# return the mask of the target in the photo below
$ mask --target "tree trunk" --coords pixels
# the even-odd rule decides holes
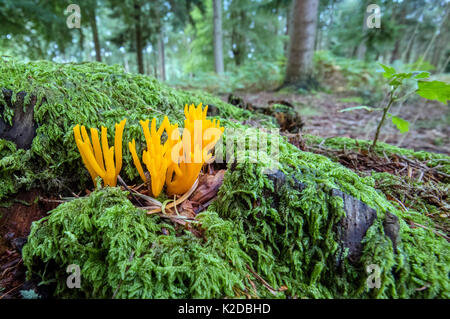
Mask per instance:
[[[410,63],[412,49],[415,38],[417,34],[418,24],[417,24],[415,28],[415,29],[410,37],[410,39],[408,42],[406,49],[405,49],[403,61],[406,63]]]
[[[135,26],[136,47],[137,59],[138,71],[140,74],[144,74],[143,52],[143,43],[142,39],[141,20],[140,22],[141,14],[141,7],[139,2],[135,0],[134,2]]]
[[[93,39],[95,48],[96,56],[96,61],[100,62],[102,61],[101,54],[101,49],[100,44],[96,19],[96,11],[95,6],[92,6],[91,9],[90,23],[91,25]]]
[[[399,39],[395,42],[394,51],[393,49],[390,61],[391,64],[395,62],[394,61],[398,59],[399,55],[400,41],[400,39]]]
[[[367,48],[366,40],[367,26],[367,19],[369,15],[369,14],[366,9],[366,2],[364,2],[362,6],[362,8],[364,11],[364,15],[362,33],[362,37],[356,53],[358,59],[361,60],[365,60],[366,56]]]
[[[290,42],[288,52],[288,58],[285,81],[285,84],[303,85],[305,83],[311,78],[312,74],[314,47],[318,9],[318,0],[294,0],[292,8],[291,24],[290,29]]]
[[[437,27],[430,41],[427,46],[423,55],[423,61],[425,61],[429,51],[430,51],[431,48],[438,35],[441,31],[442,27],[447,20],[448,15],[450,11],[450,6],[449,4],[441,22]],[[422,63],[420,63],[419,66],[420,67]]]
[[[290,6],[287,6],[286,11],[286,26],[285,35],[288,36],[289,36],[290,29],[289,25],[290,26],[291,15]],[[288,41],[285,41],[284,46],[284,50],[286,57],[288,54],[289,45]]]
[[[81,27],[80,29],[79,27],[79,41],[80,57],[80,62],[82,62],[84,57],[84,34]]]
[[[335,9],[334,4],[334,0],[331,0],[330,3],[330,20],[328,25],[326,29],[327,31],[327,33],[325,39],[325,44],[324,46],[326,51],[327,50],[330,48],[330,36],[328,35],[331,30],[333,26]]]
[[[431,60],[431,64],[433,64],[436,68],[437,72],[440,68],[440,63],[442,55],[446,53],[446,48],[448,44],[450,39],[448,35],[448,32],[444,32],[443,30],[449,30],[450,28],[450,19],[446,17],[448,16],[448,13],[447,12],[447,14],[444,18],[443,23],[439,30],[439,34],[436,39],[435,44],[434,51]]]
[[[213,0],[214,14],[213,20],[214,32],[214,51],[215,71],[218,75],[224,72],[223,48],[222,29],[222,0]]]
[[[164,36],[162,26],[161,28],[160,35],[158,41],[159,64],[160,72],[160,78],[162,81],[166,81],[165,62],[165,55],[164,48],[165,50],[164,43]]]
[[[129,67],[128,60],[125,54],[124,56],[124,66],[125,72],[129,73]]]
[[[245,30],[245,26],[247,22],[246,13],[241,9],[237,9],[235,8],[231,10],[231,20],[236,21],[233,25],[231,35],[231,48],[236,66],[238,66],[242,64],[244,60],[246,54],[245,41],[242,30]],[[237,0],[233,0],[230,7],[237,7]]]

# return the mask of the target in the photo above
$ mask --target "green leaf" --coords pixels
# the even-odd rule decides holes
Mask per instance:
[[[391,78],[396,72],[395,68],[388,66],[385,65],[381,63],[379,63],[380,65],[384,70],[383,76],[386,78]]]
[[[392,79],[390,83],[390,85],[395,86],[400,86],[405,79],[409,79],[415,74],[411,73],[396,73],[391,77]]]
[[[362,106],[349,107],[338,111],[340,112],[344,112],[356,110],[364,109],[368,111],[369,112],[378,111],[383,109],[379,108],[376,108],[368,106],[360,105]]]
[[[422,97],[431,100],[436,100],[446,104],[450,97],[450,85],[444,82],[438,81],[418,81],[418,89],[416,93]]]
[[[388,114],[391,118],[393,124],[396,125],[397,128],[401,133],[405,133],[409,131],[409,122],[397,116],[393,115],[390,113],[388,113]]]
[[[414,76],[414,79],[422,79],[427,78],[431,75],[429,74],[431,73],[427,72],[423,71],[425,72],[412,72],[417,75]]]

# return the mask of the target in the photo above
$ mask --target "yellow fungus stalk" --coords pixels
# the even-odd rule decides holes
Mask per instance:
[[[82,138],[80,132],[80,127],[81,126],[77,125],[73,128],[76,144],[82,158],[82,160],[84,164],[88,170],[94,184],[95,184],[95,180],[98,175],[95,172],[89,163],[85,155],[84,154],[82,146]]]
[[[132,142],[129,142],[128,146],[133,159],[134,164],[136,167],[141,178],[144,182],[144,183],[147,182],[147,179],[144,173],[143,169],[136,151],[135,141],[133,138]]]
[[[113,187],[117,185],[117,177],[119,174],[122,167],[122,141],[123,131],[126,121],[126,119],[115,125],[115,143],[114,147],[109,148],[107,137],[107,128],[103,127],[101,129],[101,145],[99,139],[98,130],[94,128],[90,129],[92,141],[92,145],[85,127],[81,125],[81,133],[80,130],[80,125],[76,125],[73,130],[74,130],[75,141],[82,158],[84,164],[88,170],[95,186],[95,180],[98,175],[103,179],[105,185],[111,186]]]
[[[120,172],[122,167],[122,143],[123,133],[124,127],[126,123],[126,119],[125,119],[120,122],[120,123],[115,125],[115,145],[114,143],[115,152],[116,173],[117,176]]]
[[[185,193],[191,188],[200,173],[202,166],[210,160],[212,156],[210,153],[222,134],[225,128],[220,127],[220,122],[215,120],[211,121],[206,119],[208,105],[202,110],[201,102],[196,108],[192,103],[189,107],[185,105],[184,113],[186,118],[184,122],[185,126],[183,132],[183,136],[178,139],[177,145],[174,145],[172,151],[174,164],[169,165],[166,176],[167,191],[169,195]]]
[[[105,167],[103,161],[103,157],[100,143],[99,139],[98,130],[94,128],[91,128],[91,134],[92,142],[94,150],[94,154],[97,162],[104,171]]]

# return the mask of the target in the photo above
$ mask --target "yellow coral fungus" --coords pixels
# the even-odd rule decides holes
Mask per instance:
[[[82,158],[83,162],[88,170],[94,183],[97,176],[100,176],[103,180],[105,185],[116,186],[117,182],[117,177],[120,172],[122,165],[122,137],[126,119],[125,119],[115,126],[115,146],[110,148],[109,149],[107,137],[107,128],[103,127],[101,129],[101,146],[99,139],[98,130],[94,128],[89,129],[91,130],[92,145],[85,127],[81,125],[81,134],[80,131],[80,125],[76,125],[73,130],[74,130],[75,141]]]
[[[224,130],[219,121],[206,119],[208,105],[202,111],[202,103],[196,107],[193,105],[185,106],[185,114],[186,118],[184,122],[185,126],[181,137],[180,135],[177,124],[171,124],[166,115],[158,130],[156,127],[156,119],[153,118],[149,129],[149,120],[143,121],[139,121],[143,129],[147,148],[142,153],[142,161],[145,165],[150,175],[150,181],[152,194],[156,197],[160,194],[165,182],[167,186],[167,191],[169,195],[177,194],[180,195],[188,191],[196,181],[203,165],[212,159],[211,151],[219,139]],[[143,181],[148,182],[136,150],[135,139],[128,144],[135,165]],[[164,131],[168,134],[165,142],[161,143],[162,135]]]
[[[153,196],[156,197],[161,193],[165,181],[167,168],[171,165],[171,145],[173,144],[172,140],[168,138],[164,144],[161,144],[161,137],[164,131],[171,134],[173,130],[178,127],[171,124],[166,116],[158,130],[156,128],[156,118],[152,119],[150,130],[149,127],[149,120],[143,121],[139,121],[144,131],[144,136],[146,141],[147,149],[143,151],[142,158],[142,162],[145,164],[150,175],[151,189]],[[143,170],[136,151],[134,139],[133,142],[128,145],[133,158],[134,163],[143,181],[148,182]]]
[[[189,106],[185,105],[185,126],[181,140],[179,139],[177,145],[173,147],[172,154],[172,159],[175,164],[168,169],[166,175],[167,191],[169,195],[176,194],[183,194],[191,188],[197,178],[204,163],[209,161],[212,157],[209,152],[216,144],[224,130],[219,121],[212,121],[206,119],[208,105],[202,111],[202,104],[199,104],[196,108],[193,104]]]

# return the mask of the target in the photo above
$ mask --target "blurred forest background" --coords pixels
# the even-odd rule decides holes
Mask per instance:
[[[364,138],[373,133],[374,122],[356,115],[342,114],[344,123],[338,124],[339,116],[332,120],[325,116],[345,107],[362,104],[373,105],[381,104],[386,97],[386,84],[381,75],[379,63],[390,65],[401,71],[423,70],[431,72],[434,77],[448,81],[450,53],[450,1],[445,0],[185,0],[0,0],[0,55],[25,60],[45,59],[60,62],[100,61],[109,64],[121,64],[128,71],[153,76],[169,85],[186,89],[202,89],[224,96],[230,93],[239,94],[246,104],[264,105],[275,99],[286,101],[295,106],[303,118],[310,118],[307,127],[311,133],[323,135],[323,126],[329,124],[328,134]],[[422,110],[425,102],[411,98],[406,104],[416,106],[406,118],[429,133],[438,128],[421,147],[415,141],[413,147],[447,152],[449,118],[447,106],[441,106],[432,112],[418,112],[417,104]],[[381,28],[369,28],[366,22],[370,14],[366,9],[372,2],[380,6]],[[69,4],[77,4],[80,8],[81,19],[80,28],[69,28],[66,23],[73,12],[66,12]],[[406,137],[388,134],[382,139],[403,146],[411,146]],[[295,95],[281,95],[288,87]]]

